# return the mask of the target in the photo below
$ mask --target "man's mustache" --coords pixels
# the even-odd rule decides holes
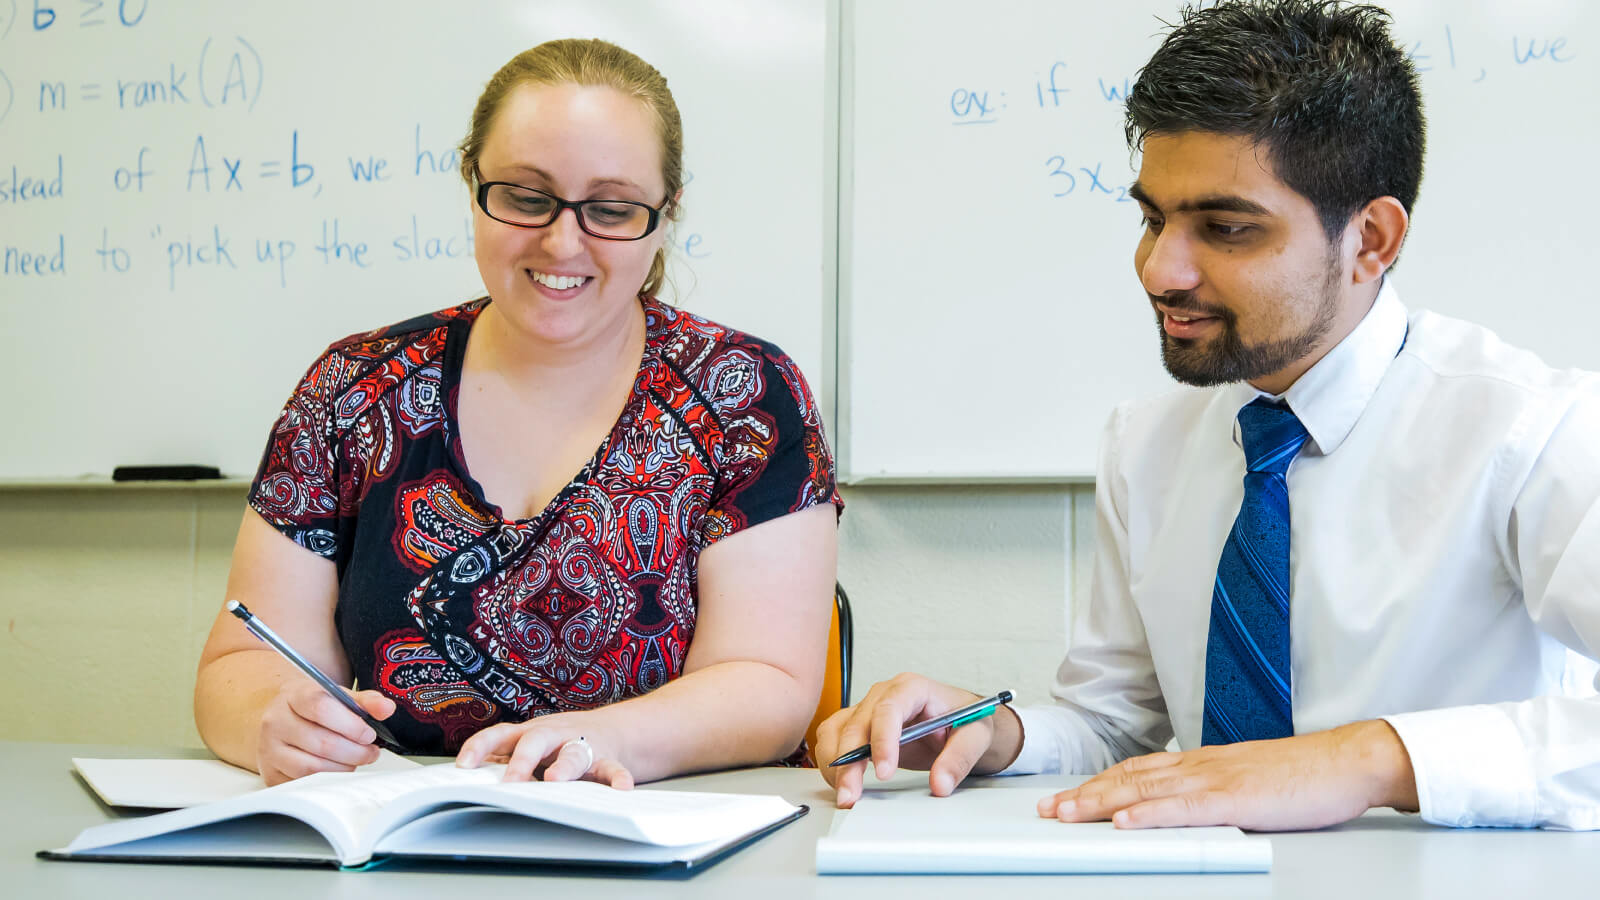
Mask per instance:
[[[1197,317],[1216,317],[1230,324],[1234,319],[1233,313],[1228,309],[1198,301],[1190,291],[1174,291],[1160,296],[1147,294],[1153,308],[1158,304],[1180,315],[1192,314]]]

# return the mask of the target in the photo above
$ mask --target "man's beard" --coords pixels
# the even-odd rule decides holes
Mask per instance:
[[[1221,326],[1221,334],[1204,339],[1176,338],[1165,332],[1161,310],[1156,312],[1164,366],[1178,382],[1201,387],[1258,379],[1282,370],[1308,354],[1330,331],[1338,311],[1338,291],[1342,270],[1338,258],[1330,258],[1322,284],[1318,286],[1317,305],[1313,319],[1302,333],[1249,346],[1243,344],[1236,327],[1237,317],[1231,310],[1200,303],[1188,292],[1175,292],[1151,299],[1181,314],[1186,310],[1217,318]]]

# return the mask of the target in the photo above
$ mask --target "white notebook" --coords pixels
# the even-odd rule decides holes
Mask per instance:
[[[265,785],[258,774],[215,759],[125,759],[73,758],[71,763],[89,786],[108,806],[171,809],[200,805],[264,789]],[[420,768],[420,764],[387,750],[381,750],[378,760],[357,770],[364,773],[401,771]]]
[[[706,862],[806,812],[779,797],[652,790],[620,791],[591,782],[501,782],[503,765],[464,770],[447,763],[396,773],[324,773],[209,804],[85,828],[66,848],[39,854],[45,858],[109,861],[318,864],[358,867],[386,859],[514,862],[631,868],[688,867]]]
[[[1035,804],[1049,792],[1038,788],[986,788],[961,789],[948,798],[931,797],[925,790],[868,791],[851,810],[840,812],[832,834],[817,841],[816,863],[818,874],[1189,873],[1270,871],[1272,846],[1267,838],[1248,836],[1232,826],[1120,831],[1107,822],[1066,824],[1038,817]]]

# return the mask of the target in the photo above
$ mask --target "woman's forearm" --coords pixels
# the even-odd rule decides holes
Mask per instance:
[[[619,760],[640,783],[692,772],[759,764],[788,756],[800,744],[817,702],[820,685],[801,684],[801,679],[771,664],[754,661],[723,661],[685,675],[643,696],[604,707],[593,712],[620,742],[616,750]]]
[[[259,771],[256,756],[261,719],[267,704],[278,694],[285,679],[293,677],[304,678],[272,650],[251,648],[228,653],[206,663],[198,670],[194,698],[194,712],[197,729],[208,748],[220,758],[235,765]]]

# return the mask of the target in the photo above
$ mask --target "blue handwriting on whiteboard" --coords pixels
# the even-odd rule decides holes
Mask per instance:
[[[79,12],[78,27],[91,28],[105,25],[112,21],[105,18],[108,11],[105,7],[112,4],[112,0],[77,0],[83,8]],[[117,16],[115,21],[124,27],[135,27],[142,21],[149,8],[149,0],[114,0]],[[57,24],[58,17],[56,7],[43,0],[33,0],[32,26],[35,32],[43,31]],[[9,31],[10,23],[7,22],[4,31],[0,31],[0,36]]]
[[[955,118],[954,125],[975,124],[987,124],[998,120],[992,116],[1003,108],[1003,91],[997,100],[992,100],[988,90],[971,90],[963,88],[957,88],[950,94],[949,107]]]
[[[1092,167],[1086,166],[1070,167],[1066,157],[1058,155],[1047,158],[1045,165],[1053,196],[1058,198],[1071,196],[1081,189],[1081,196],[1101,195],[1110,198],[1115,202],[1132,202],[1127,193],[1127,186],[1107,184],[1103,162],[1095,162]]]
[[[1058,85],[1057,81],[1058,71],[1065,70],[1067,64],[1060,61],[1052,62],[1045,79],[1036,80],[1036,94],[1038,105],[1042,108],[1046,108],[1046,93],[1049,97],[1051,107],[1057,107],[1061,105],[1061,95],[1070,92],[1069,88]]]
[[[31,251],[8,245],[3,247],[3,263],[0,263],[0,274],[8,276],[13,275],[28,276],[65,275],[66,271],[64,234],[58,234],[55,248]]]
[[[1567,45],[1566,37],[1558,37],[1541,41],[1529,37],[1525,49],[1517,36],[1512,36],[1512,55],[1517,64],[1522,65],[1543,59],[1555,63],[1566,63],[1575,57]]]

